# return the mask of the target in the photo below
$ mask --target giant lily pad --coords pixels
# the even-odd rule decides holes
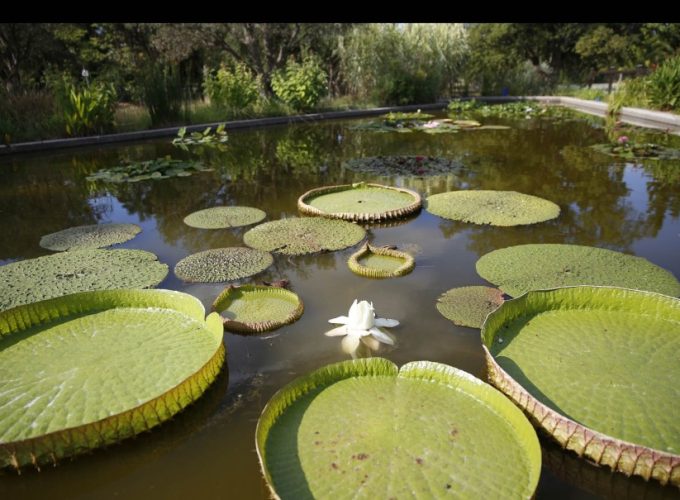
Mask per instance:
[[[43,236],[40,241],[40,246],[47,249],[58,251],[63,251],[75,249],[95,248],[99,248],[125,242],[135,237],[142,230],[137,224],[121,223],[112,223],[110,224],[98,224],[73,227]]]
[[[534,423],[550,433],[562,446],[601,464],[623,472],[680,486],[680,420],[676,416],[680,401],[678,347],[680,340],[680,300],[655,293],[618,288],[584,286],[530,292],[519,298],[505,303],[487,318],[481,332],[491,381],[531,415]]]
[[[658,292],[673,296],[680,296],[680,283],[670,272],[653,264],[646,259],[595,247],[560,244],[528,244],[510,247],[493,251],[481,257],[476,264],[477,272],[486,280],[496,285],[507,294],[516,297],[530,290],[551,288],[574,285],[595,285],[614,286]]]
[[[250,248],[240,247],[231,247],[206,250],[190,255],[180,260],[176,265],[174,271],[177,277],[188,282],[219,282],[236,280],[248,277],[263,271],[273,263],[273,256],[267,252]]]
[[[166,420],[199,397],[219,372],[224,359],[221,321],[217,313],[206,317],[201,302],[185,293],[163,290],[110,290],[80,293],[21,306],[0,313],[0,466],[21,467],[30,464],[38,465],[107,445],[149,429]]]
[[[439,312],[445,317],[457,325],[466,326],[474,328],[480,328],[488,314],[494,311],[504,302],[503,294],[499,289],[482,286],[470,286],[451,289],[438,298],[436,306]]]
[[[154,254],[140,250],[119,249],[115,250],[87,249],[55,254],[8,264],[0,267],[0,310],[77,292],[99,290],[127,288],[149,288],[158,285],[168,274],[168,266],[159,262]]]
[[[256,429],[256,445],[264,475],[276,498],[349,498],[359,495],[366,498],[438,497],[503,498],[531,498],[538,482],[541,459],[539,443],[534,430],[518,408],[490,386],[458,369],[437,363],[421,361],[406,364],[401,369],[386,359],[370,358],[329,365],[293,381],[273,396],[264,408]]]
[[[372,278],[387,278],[403,276],[411,272],[415,266],[415,259],[411,254],[387,247],[376,247],[366,243],[360,250],[353,254],[348,261],[348,266],[352,272],[359,275]]]
[[[239,333],[260,333],[273,330],[294,322],[303,315],[304,307],[298,295],[282,287],[250,285],[232,286],[226,288],[215,300],[212,306],[212,310],[218,312],[222,317],[225,329],[231,331]]]
[[[378,175],[401,175],[428,176],[455,173],[463,167],[460,162],[442,157],[420,156],[383,156],[359,158],[349,160],[343,164],[343,167],[353,171]]]
[[[257,223],[263,220],[266,216],[265,212],[257,208],[238,206],[231,206],[227,207],[214,207],[197,211],[190,214],[184,218],[184,223],[192,227],[203,229],[217,229],[243,226]]]
[[[509,191],[466,190],[441,193],[427,197],[426,210],[442,218],[478,224],[488,224],[496,226],[510,226],[532,224],[556,218],[560,212],[559,206],[552,202],[535,196]]]
[[[420,195],[409,189],[385,186],[378,184],[359,183],[347,185],[329,186],[313,189],[300,196],[298,200],[298,209],[303,213],[309,215],[316,215],[353,221],[378,221],[404,217],[420,210],[422,203]]]
[[[299,255],[319,252],[340,250],[354,245],[364,239],[366,234],[365,230],[356,224],[340,220],[312,217],[290,218],[264,223],[246,232],[244,236],[244,241],[248,246],[262,250],[291,255]]]

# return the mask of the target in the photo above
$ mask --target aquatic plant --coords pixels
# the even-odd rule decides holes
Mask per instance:
[[[395,248],[385,247],[377,247],[366,243],[357,252],[353,253],[348,261],[348,266],[352,272],[361,276],[372,278],[389,278],[403,276],[411,272],[415,266],[415,260],[413,256],[408,253],[399,251]]]
[[[106,224],[99,224],[79,226],[69,228],[42,236],[39,243],[41,247],[52,250],[61,251],[90,248],[99,248],[121,243],[133,239],[142,229],[137,224],[123,223],[110,223]]]
[[[230,281],[241,279],[254,275],[264,270],[273,264],[273,256],[268,252],[251,248],[239,247],[230,247],[205,250],[188,256],[182,259],[176,264],[174,271],[176,276],[186,282],[201,282],[206,283]]]
[[[98,181],[114,183],[133,182],[138,182],[148,180],[155,180],[166,179],[172,177],[186,177],[190,176],[194,173],[211,171],[214,169],[205,167],[202,163],[198,162],[172,159],[168,156],[167,157],[135,163],[132,163],[107,169],[102,169],[85,178],[90,181]]]
[[[358,172],[384,176],[399,175],[405,175],[426,177],[429,176],[455,173],[461,170],[464,166],[458,161],[446,158],[421,155],[416,155],[412,156],[380,156],[359,158],[351,159],[343,163],[343,168]]]
[[[178,130],[177,137],[173,139],[172,144],[188,151],[188,146],[194,146],[198,145],[203,146],[217,147],[228,142],[228,136],[225,130],[225,123],[220,123],[213,132],[212,127],[208,127],[201,132],[193,132],[188,135],[186,127],[183,127]]]
[[[504,301],[503,292],[497,289],[484,286],[469,286],[450,289],[439,297],[436,304],[437,310],[445,317],[457,325],[465,326],[475,328],[481,328],[487,315],[497,309]]]
[[[238,206],[230,206],[226,207],[214,207],[201,210],[191,213],[184,218],[184,223],[191,227],[203,229],[216,229],[238,227],[254,224],[262,221],[266,216],[265,212],[257,208]]]

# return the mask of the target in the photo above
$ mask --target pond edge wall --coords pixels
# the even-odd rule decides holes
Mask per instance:
[[[153,139],[163,137],[175,137],[180,127],[165,128],[73,138],[45,140],[4,145],[0,145],[0,155],[5,155],[86,146]],[[225,130],[232,130],[310,122],[332,119],[354,118],[379,115],[396,111],[406,112],[420,110],[445,110],[449,100],[436,103],[354,110],[324,112],[301,115],[250,119],[225,122]],[[481,101],[493,103],[509,102],[525,100],[537,101],[548,104],[562,105],[584,113],[602,117],[606,117],[607,103],[561,96],[485,96],[481,97],[460,98],[462,101],[475,99]],[[680,115],[637,108],[623,107],[620,112],[620,121],[642,127],[661,129],[676,135],[680,135]],[[217,127],[221,122],[185,126],[188,132],[201,131],[210,126]]]

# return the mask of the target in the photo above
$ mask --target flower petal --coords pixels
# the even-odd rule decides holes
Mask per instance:
[[[347,335],[347,327],[343,325],[344,326],[341,326],[337,327],[325,332],[324,335],[329,336],[338,336]]]
[[[370,335],[370,331],[367,329],[357,328],[353,328],[351,324],[347,326],[348,335],[352,335],[354,336],[361,337]]]
[[[380,342],[370,335],[368,336],[361,337],[361,342],[365,344],[368,347],[373,350],[378,350],[380,345]]]
[[[344,352],[350,354],[354,357],[357,349],[360,343],[360,338],[356,336],[351,335],[347,335],[342,341],[342,347]]]
[[[350,319],[346,316],[338,316],[340,317],[333,318],[327,321],[330,323],[341,324],[348,324],[349,320]]]
[[[399,321],[398,321],[394,319],[380,318],[376,318],[375,321],[375,326],[378,327],[394,327],[399,325]]]
[[[376,327],[374,327],[370,329],[370,333],[379,341],[390,345],[394,345],[394,339],[388,334],[384,332],[383,332]]]

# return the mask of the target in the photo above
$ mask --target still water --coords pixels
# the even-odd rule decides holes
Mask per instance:
[[[162,426],[125,442],[39,471],[0,474],[0,499],[77,498],[85,499],[212,498],[268,499],[255,452],[254,430],[262,408],[273,393],[292,379],[326,364],[350,358],[340,350],[340,337],[325,337],[329,319],[346,313],[354,298],[373,301],[377,316],[398,319],[401,325],[390,330],[398,340],[395,346],[382,346],[378,354],[400,365],[413,360],[430,360],[448,364],[485,378],[479,330],[455,326],[436,312],[435,299],[449,288],[487,283],[474,271],[477,258],[492,250],[525,243],[568,243],[597,246],[642,256],[680,276],[680,162],[623,163],[594,152],[586,146],[606,141],[603,129],[591,120],[505,120],[488,118],[482,122],[511,125],[510,130],[484,130],[435,135],[369,132],[349,128],[357,122],[337,121],[233,132],[224,151],[197,148],[188,153],[173,147],[168,140],[0,158],[0,264],[50,254],[37,244],[42,235],[76,225],[128,221],[140,225],[144,232],[119,247],[149,250],[172,269],[159,288],[179,290],[197,296],[207,308],[226,284],[184,284],[171,271],[182,257],[207,249],[241,245],[245,229],[201,230],[184,225],[183,218],[193,211],[218,205],[246,205],[266,210],[269,221],[297,215],[297,196],[314,187],[366,180],[413,189],[425,196],[456,189],[512,190],[547,198],[561,206],[561,215],[555,220],[529,226],[499,228],[446,221],[426,212],[398,223],[367,225],[369,241],[377,245],[391,244],[416,253],[416,268],[411,274],[397,279],[373,280],[353,275],[345,263],[355,248],[328,254],[293,257],[277,255],[273,267],[244,283],[287,279],[306,305],[301,320],[264,336],[245,337],[226,333],[227,362],[220,377],[199,401]],[[590,466],[544,440],[543,471],[536,498],[677,498],[678,489],[664,488]],[[199,159],[216,170],[187,177],[113,185],[90,183],[84,177],[98,169],[165,156]],[[457,160],[463,165],[450,174],[432,177],[373,176],[347,170],[342,163],[353,158],[379,155],[432,155]],[[680,137],[637,131],[632,137],[680,148]]]

